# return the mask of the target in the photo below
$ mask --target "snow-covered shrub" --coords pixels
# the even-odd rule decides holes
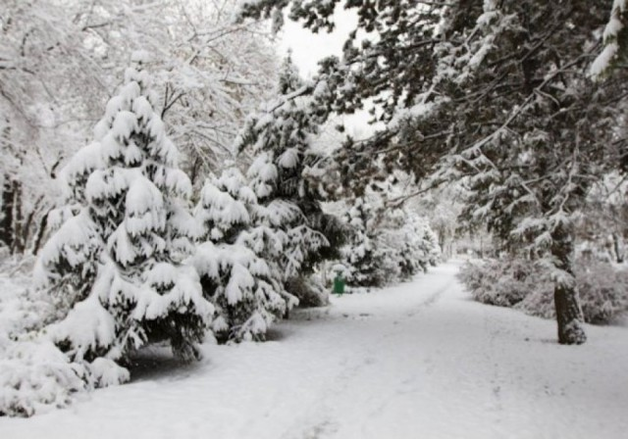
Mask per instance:
[[[35,335],[35,331],[41,329],[45,322],[55,317],[55,310],[47,296],[28,289],[32,268],[29,259],[5,260],[0,263],[0,415],[17,416],[29,416],[50,406],[64,406],[69,400],[73,391],[82,389],[88,384],[79,378],[82,370],[82,366],[71,364],[66,356],[52,343]]]
[[[425,255],[427,260],[431,266],[435,266],[441,261],[442,255],[442,250],[440,245],[438,239],[437,235],[429,224],[423,221],[422,227],[423,231],[420,246]]]
[[[586,322],[594,324],[606,324],[611,322],[617,317],[628,310],[628,271],[624,268],[617,268],[606,262],[586,260],[579,257],[576,262],[576,278],[583,315]],[[546,318],[555,318],[553,288],[536,289],[522,301],[518,307],[529,314]]]
[[[460,272],[459,277],[466,286],[475,300],[487,304],[499,306],[511,307],[519,303],[536,290],[546,291],[547,287],[552,288],[548,275],[540,264],[519,258],[512,258],[505,260],[490,260],[479,263],[468,262]]]
[[[0,264],[0,346],[3,340],[14,339],[27,332],[40,329],[48,321],[54,319],[56,310],[46,294],[29,289],[32,275],[32,266],[30,258],[22,258],[18,261],[5,261]]]
[[[71,393],[84,390],[88,388],[87,372],[85,366],[70,362],[67,356],[52,343],[46,340],[32,341],[25,340],[15,341],[4,340],[0,342],[0,415],[17,416],[30,416],[51,407],[64,407],[71,401]]]
[[[531,315],[551,319],[555,318],[554,297],[554,285],[550,278],[550,274],[545,265],[539,262],[515,258],[506,261],[492,260],[481,263],[467,263],[461,271],[459,277],[471,293],[474,299],[487,304],[517,308]],[[579,258],[576,261],[576,280],[585,321],[588,323],[601,324],[612,322],[614,318],[628,310],[628,270],[618,269],[607,263]]]
[[[538,288],[534,289],[517,304],[515,308],[533,316],[549,319],[554,319],[556,315],[555,311],[554,292],[554,287],[552,283],[548,283],[542,288]]]
[[[400,276],[402,280],[406,280],[420,272],[427,272],[429,266],[435,266],[440,256],[440,251],[435,234],[427,223],[423,218],[415,216],[404,210],[398,208],[396,221],[392,223],[398,225],[394,234],[397,242],[401,242],[400,249],[397,250],[400,269]]]
[[[50,340],[48,333],[25,334],[14,340],[0,340],[0,416],[30,416],[55,408],[66,407],[71,401],[74,393],[91,389],[127,382],[130,378],[128,370],[120,366],[110,359],[98,358],[91,362],[72,362],[64,352]]]
[[[628,271],[624,268],[618,269],[609,264],[598,262],[587,264],[577,262],[576,266],[578,270],[576,277],[578,284],[580,299],[585,321],[595,324],[602,324],[611,322],[617,315],[628,311]]]
[[[99,358],[119,360],[146,343],[163,340],[169,342],[175,354],[188,358],[197,355],[195,343],[202,341],[214,308],[203,296],[199,277],[193,267],[185,265],[185,259],[192,251],[191,239],[198,230],[186,204],[191,191],[189,179],[177,166],[177,149],[166,135],[163,123],[156,108],[158,96],[150,89],[150,77],[144,69],[145,55],[135,54],[134,67],[126,70],[124,83],[118,94],[109,100],[104,116],[95,128],[95,141],[77,153],[62,172],[68,187],[68,205],[72,213],[60,215],[65,221],[45,245],[36,268],[36,280],[39,287],[55,298],[61,318],[47,329],[48,336],[75,362],[92,362]],[[103,372],[97,383],[111,383],[113,374]]]
[[[329,304],[329,288],[326,288],[321,278],[316,274],[308,277],[293,277],[287,280],[285,286],[286,290],[290,291],[294,296],[298,297],[300,307],[317,307],[324,306]]]
[[[352,286],[373,287],[379,287],[385,285],[390,279],[395,277],[395,272],[400,268],[394,264],[390,267],[387,266],[391,259],[392,250],[381,245],[379,240],[374,236],[372,223],[376,220],[372,206],[361,197],[356,199],[345,215],[345,219],[352,232],[347,244],[343,249],[343,263],[347,268],[347,280]]]

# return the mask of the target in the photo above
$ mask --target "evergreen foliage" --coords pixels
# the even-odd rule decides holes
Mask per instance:
[[[61,311],[61,319],[46,330],[54,342],[74,361],[94,361],[100,357],[118,361],[146,343],[166,340],[177,355],[187,358],[198,356],[195,344],[202,340],[213,313],[213,306],[203,298],[198,274],[184,261],[192,250],[191,241],[196,229],[194,220],[187,210],[187,202],[191,189],[189,179],[177,167],[177,150],[165,133],[164,125],[156,110],[156,95],[152,90],[148,73],[143,69],[147,55],[134,54],[134,67],[126,70],[124,84],[117,95],[110,99],[104,116],[95,128],[95,141],[76,154],[63,172],[69,188],[69,203],[78,213],[65,221],[44,247],[36,268],[39,285],[56,298]]]
[[[293,306],[296,300],[284,291],[281,277],[275,264],[266,261],[268,247],[276,246],[276,255],[281,253],[284,235],[278,236],[273,228],[255,225],[254,221],[259,221],[260,211],[255,193],[247,185],[244,177],[236,167],[229,167],[219,177],[206,181],[196,213],[202,228],[194,264],[200,276],[205,297],[216,306],[217,316],[211,326],[219,341],[264,340],[269,326],[275,319],[283,316],[287,309]]]
[[[367,287],[380,287],[386,283],[388,274],[385,264],[387,257],[386,250],[379,247],[373,237],[372,223],[377,219],[373,217],[373,208],[362,198],[357,198],[346,214],[345,218],[352,231],[349,241],[343,252],[343,263],[348,271],[348,280],[351,285]]]
[[[249,118],[238,140],[238,150],[252,152],[254,159],[247,174],[259,203],[255,217],[259,224],[266,227],[270,226],[280,232],[283,241],[281,254],[273,256],[271,252],[264,252],[271,258],[279,257],[274,263],[281,268],[283,282],[295,282],[294,278],[312,275],[320,261],[337,257],[339,248],[343,240],[342,226],[336,218],[323,212],[321,205],[325,194],[321,189],[319,179],[323,157],[312,148],[312,141],[322,120],[314,111],[315,106],[311,98],[301,96],[309,92],[309,86],[303,83],[289,57],[282,66],[276,91],[278,95],[277,100],[267,104],[265,110]],[[299,281],[300,286],[308,283]]]
[[[374,187],[379,190],[367,190],[364,195],[355,199],[345,215],[345,220],[351,232],[349,243],[343,249],[342,263],[347,268],[350,285],[365,287],[379,287],[402,280],[408,280],[417,273],[427,271],[428,266],[436,264],[440,251],[435,235],[425,220],[405,207],[391,206],[388,198],[395,188],[388,182],[380,185],[371,184],[370,188]]]

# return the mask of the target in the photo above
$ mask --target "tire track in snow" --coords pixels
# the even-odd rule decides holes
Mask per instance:
[[[406,313],[406,316],[411,318],[436,304],[442,297],[444,293],[448,290],[454,285],[456,281],[455,279],[451,279],[442,287],[433,293],[429,295],[427,299],[422,302],[416,307],[410,311]]]

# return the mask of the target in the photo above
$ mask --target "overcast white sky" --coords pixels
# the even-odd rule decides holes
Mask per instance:
[[[280,50],[282,55],[285,55],[290,48],[293,52],[293,59],[304,77],[309,78],[317,69],[317,62],[324,57],[331,55],[340,55],[342,51],[342,46],[350,31],[352,31],[357,23],[357,15],[341,10],[336,12],[335,17],[336,28],[333,33],[329,34],[322,30],[317,35],[305,29],[298,23],[296,23],[286,18],[284,28],[280,36]]]

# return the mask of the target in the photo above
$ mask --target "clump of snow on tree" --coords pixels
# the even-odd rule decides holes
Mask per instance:
[[[602,77],[610,69],[612,64],[616,61],[619,56],[621,48],[619,44],[619,37],[625,26],[624,21],[627,7],[626,0],[614,0],[611,10],[611,16],[606,26],[603,34],[604,48],[591,65],[590,70],[590,75],[595,79]]]

